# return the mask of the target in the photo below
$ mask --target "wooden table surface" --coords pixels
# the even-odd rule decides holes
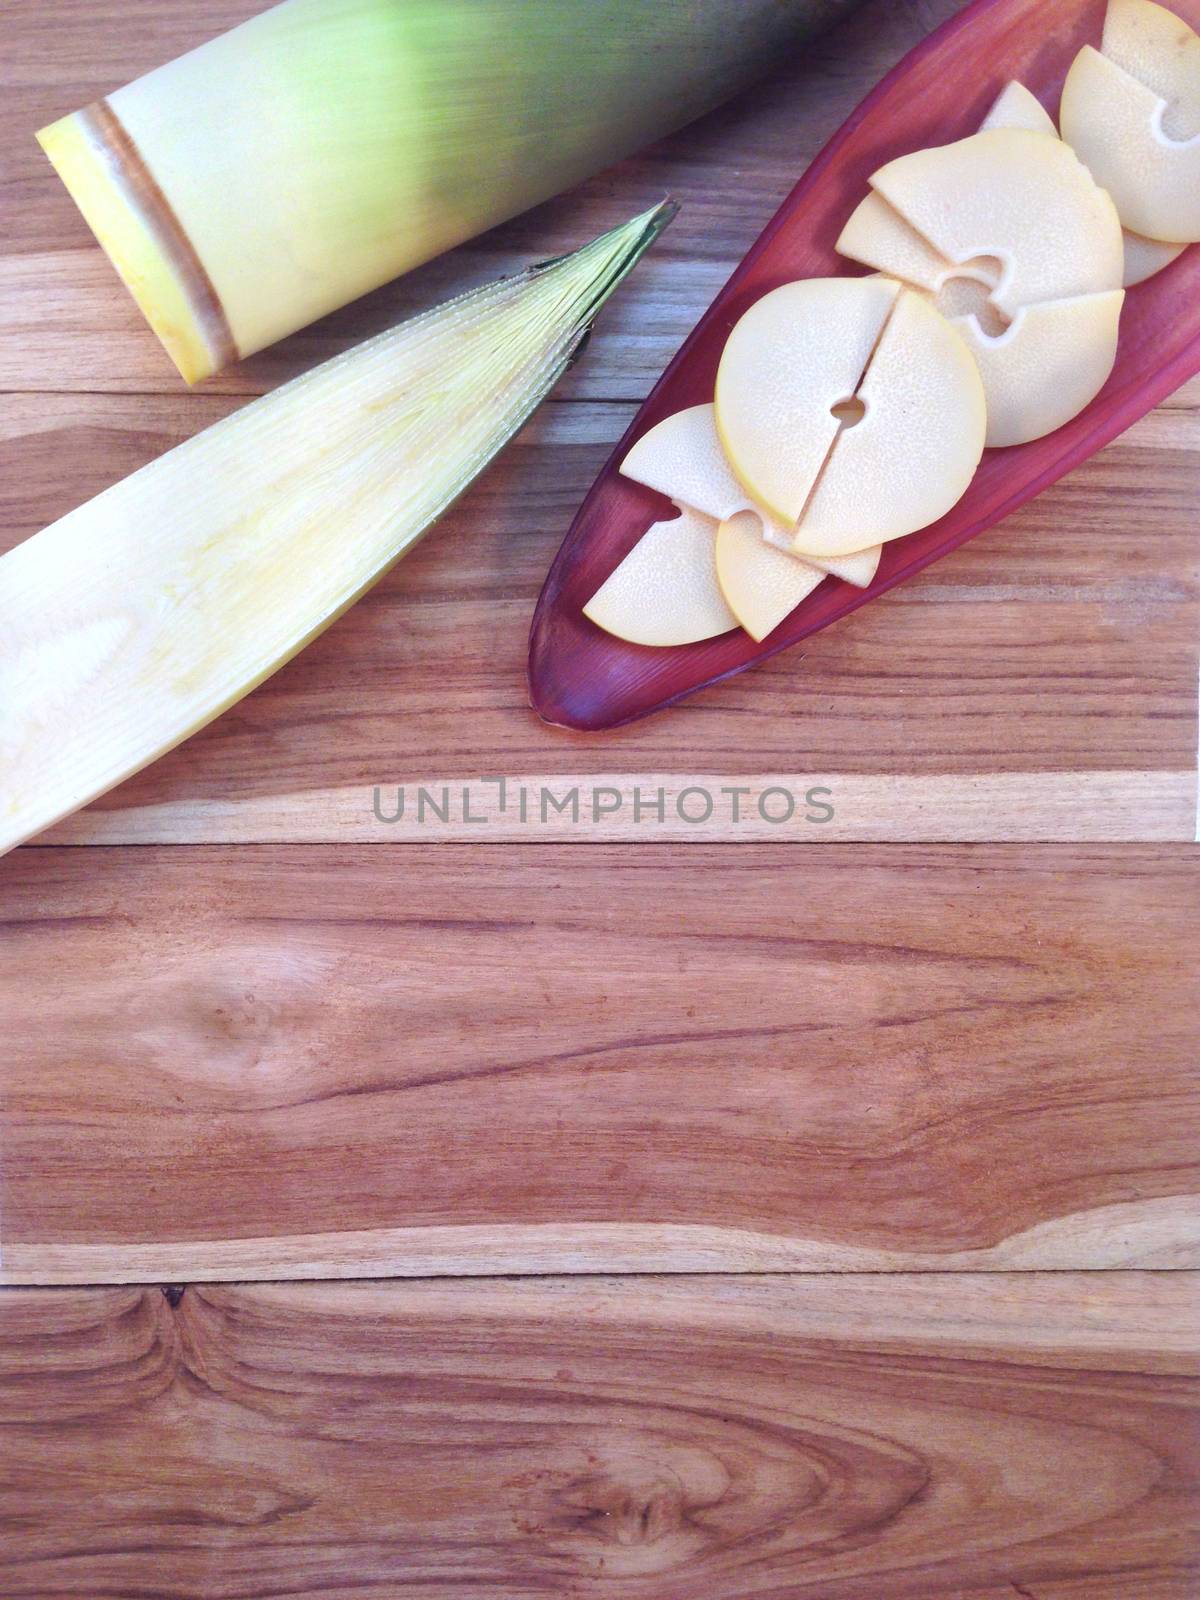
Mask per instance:
[[[569,246],[672,191],[684,211],[606,312],[584,359],[517,442],[417,551],[319,641],[219,722],[85,813],[0,862],[0,1588],[3,1600],[349,1596],[627,1597],[639,1600],[1192,1600],[1200,1583],[1200,1291],[1196,792],[1200,382],[991,534],[796,651],[639,726],[593,738],[546,728],[526,708],[523,646],[538,586],[576,505],[642,396],[807,161],[872,83],[956,1],[874,0],[761,88],[680,135],[187,394],[31,140],[32,129],[255,11],[255,0],[15,0],[0,25],[0,550],[278,381],[449,292]],[[654,824],[500,814],[496,777],[535,788],[779,784],[832,791],[829,823]],[[482,825],[413,816],[415,789],[468,782]],[[398,788],[411,798],[401,823],[375,817]]]

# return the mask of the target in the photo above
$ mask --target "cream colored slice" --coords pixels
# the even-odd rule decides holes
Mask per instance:
[[[986,447],[1003,447],[1028,442],[1062,426],[1081,410],[1106,382],[1115,359],[1123,289],[1021,308],[1006,327],[993,325],[986,289],[960,275],[950,277],[936,295],[917,288],[959,330],[975,359],[983,385],[987,412]]]
[[[761,297],[736,323],[723,350],[716,381],[714,418],[727,461],[752,499],[779,521],[796,523],[841,426],[832,408],[854,394],[899,292],[899,285],[887,279],[822,279],[789,283]]]
[[[1006,331],[993,339],[982,332],[974,315],[952,319],[975,357],[984,386],[987,410],[986,446],[1001,447],[1024,443],[1053,431],[1074,417],[1095,397],[1110,375],[1115,359],[1123,289],[1061,301],[1044,302],[1021,309]]]
[[[992,127],[1015,127],[1059,136],[1055,124],[1040,102],[1023,84],[1013,80],[1000,94],[981,125],[981,131]],[[1126,229],[1124,233],[1124,263],[1123,286],[1127,288],[1146,280],[1168,265],[1180,254],[1184,246],[1146,237]],[[1147,0],[1128,0],[1132,9],[1139,9],[1145,4],[1147,10],[1161,12],[1163,8],[1155,6]],[[1127,0],[1113,0],[1124,8]],[[991,413],[991,397],[989,393],[989,418]],[[989,445],[993,442],[989,432]]]
[[[1060,113],[1063,137],[1079,154],[1113,198],[1125,228],[1154,239],[1180,244],[1200,240],[1200,135],[1185,143],[1171,142],[1161,132],[1161,118],[1167,104],[1159,95],[1091,46],[1084,46],[1071,66],[1064,84]]]
[[[931,294],[957,293],[960,283],[981,286],[988,293],[980,298],[986,299],[997,286],[1001,273],[996,258],[979,258],[960,264],[939,256],[881,195],[868,195],[853,212],[835,246],[840,253]],[[945,314],[952,314],[942,302],[938,304]]]
[[[834,245],[839,253],[889,276],[934,292],[954,266],[925,240],[881,195],[871,192],[855,208]]]
[[[861,204],[838,243],[838,248],[881,269],[886,268],[910,281],[958,328],[976,360],[984,388],[987,411],[986,446],[995,448],[1028,442],[1062,426],[1092,399],[1109,376],[1115,356],[1118,319],[1123,296],[1119,289],[1019,308],[1006,326],[994,307],[995,274],[981,261],[961,267],[940,257],[879,194]],[[1053,123],[1038,100],[1015,80],[1007,85],[989,111],[983,128],[1017,128],[1057,138]]]
[[[980,132],[996,128],[1013,128],[1050,135],[1057,138],[1057,129],[1052,118],[1032,92],[1017,80],[1011,80],[996,99],[980,126]]]
[[[741,512],[721,522],[716,539],[716,574],[723,597],[742,627],[757,643],[764,639],[825,579],[825,573],[764,541],[758,519],[753,512]]]
[[[951,144],[918,151],[891,161],[872,176],[871,185],[944,258],[957,264],[988,257],[998,258],[1003,272],[993,299],[1011,317],[1021,305],[1113,289],[1121,286],[1124,262],[1120,223],[1112,201],[1069,147],[1060,140],[1023,129],[992,128]]]
[[[760,521],[763,538],[771,545],[791,552],[793,530],[753,505],[726,460],[715,426],[714,408],[711,403],[684,409],[661,420],[632,446],[621,465],[622,474],[671,498],[677,506],[690,508],[720,522],[742,511],[753,511]],[[862,588],[870,584],[878,566],[882,549],[877,545],[818,565],[822,573],[830,573]]]
[[[1200,38],[1180,16],[1150,0],[1110,0],[1104,23],[1102,53],[1166,103],[1161,129],[1168,139],[1187,140],[1200,133]]]
[[[688,644],[726,633],[739,624],[723,598],[716,576],[715,549],[716,526],[712,520],[685,509],[677,519],[653,524],[583,608],[584,614],[605,632],[635,644],[662,647]]]
[[[715,425],[714,408],[711,403],[687,408],[665,418],[636,441],[621,463],[621,474],[718,521],[749,507],[749,497],[726,460]]]
[[[1124,236],[1125,252],[1124,286],[1128,288],[1146,280],[1167,266],[1181,254],[1186,245],[1146,237],[1130,230],[1125,230]]]
[[[857,392],[866,409],[862,421],[841,433],[797,529],[795,547],[799,554],[824,558],[855,548],[865,525],[883,542],[906,535],[937,520],[962,496],[977,466],[984,446],[986,416],[983,388],[976,364],[960,333],[917,292],[902,291]]]
[[[867,588],[873,581],[882,556],[882,545],[876,545],[839,556],[826,558],[798,557],[794,547],[794,532],[767,518],[763,524],[763,536],[766,543],[789,554],[790,559],[815,567],[827,574],[843,580],[856,587]]]

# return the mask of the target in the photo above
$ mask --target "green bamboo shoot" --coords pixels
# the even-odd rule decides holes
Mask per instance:
[[[715,105],[778,60],[780,54],[852,0],[308,0],[289,0],[38,133],[45,151],[185,379],[192,383],[572,184]]]
[[[341,355],[214,425],[0,557],[0,852],[96,797],[186,738],[242,697],[330,624],[412,545],[517,430],[569,364],[600,306],[674,213],[665,203],[567,256],[463,296]]]

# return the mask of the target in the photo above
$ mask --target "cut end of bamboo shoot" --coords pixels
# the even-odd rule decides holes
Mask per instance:
[[[222,306],[203,267],[160,190],[104,100],[38,131],[37,140],[99,243],[185,381],[192,385],[240,357]]]

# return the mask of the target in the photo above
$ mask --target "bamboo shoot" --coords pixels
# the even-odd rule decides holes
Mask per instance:
[[[46,153],[185,379],[191,383],[257,350],[472,236],[551,196],[721,102],[852,0],[333,0],[288,0],[40,132]]]

